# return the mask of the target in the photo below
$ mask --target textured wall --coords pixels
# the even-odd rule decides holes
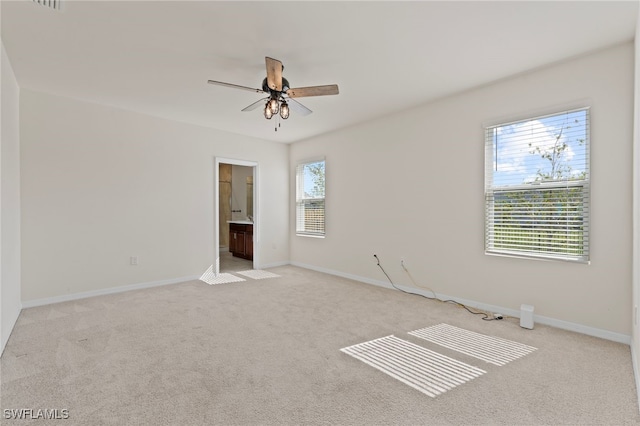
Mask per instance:
[[[402,258],[415,279],[446,295],[516,310],[524,303],[534,305],[538,315],[630,336],[631,261],[632,234],[633,44],[628,43],[510,78],[397,114],[291,145],[289,169],[292,173],[297,162],[306,158],[326,155],[326,239],[313,239],[296,236],[291,225],[291,258],[294,262],[371,280],[386,281],[373,260],[374,252],[382,259],[390,275],[400,284],[412,284],[399,264]],[[489,256],[484,254],[484,125],[560,111],[565,107],[591,106],[592,238],[590,265]]]
[[[0,238],[1,242],[0,251],[0,352],[1,353],[10,335],[21,309],[20,290],[21,286],[20,263],[20,146],[19,135],[19,88],[9,60],[2,44],[1,59],[1,85],[2,103],[1,107],[0,192]]]
[[[107,289],[114,287],[201,275],[214,261],[214,197],[218,196],[214,183],[215,157],[235,158],[258,162],[261,170],[260,189],[269,195],[269,202],[261,206],[261,219],[270,225],[259,229],[259,259],[264,264],[286,262],[288,258],[288,183],[287,156],[288,146],[61,97],[23,90],[21,94],[23,261],[22,301]],[[130,256],[138,256],[138,266],[130,266]]]

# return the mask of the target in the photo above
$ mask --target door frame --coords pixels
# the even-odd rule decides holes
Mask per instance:
[[[259,163],[255,161],[244,160],[221,157],[214,157],[214,230],[213,271],[216,277],[220,272],[220,239],[219,235],[220,231],[219,218],[219,168],[220,164],[228,164],[241,166],[252,167],[253,173],[253,221],[254,225],[253,242],[253,268],[258,270],[260,265],[259,258],[260,253],[259,246],[260,224],[259,199]]]

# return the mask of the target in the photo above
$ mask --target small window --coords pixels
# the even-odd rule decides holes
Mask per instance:
[[[299,164],[296,169],[296,233],[300,235],[321,236],[325,236],[325,160]]]
[[[485,252],[491,253],[589,262],[590,188],[589,151],[589,109],[580,109],[486,128],[485,157]]]

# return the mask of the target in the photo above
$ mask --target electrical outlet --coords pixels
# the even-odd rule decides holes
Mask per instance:
[[[135,266],[139,265],[138,264],[138,258],[137,256],[134,256],[130,257],[130,265]]]

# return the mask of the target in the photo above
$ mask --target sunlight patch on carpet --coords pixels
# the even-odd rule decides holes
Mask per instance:
[[[212,279],[210,278],[215,278],[216,275],[213,269],[213,265],[211,265],[202,275],[199,279],[202,281],[207,282],[207,280]]]
[[[426,340],[444,347],[476,358],[495,365],[502,366],[514,360],[524,356],[536,350],[537,348],[505,339],[481,334],[442,323],[437,325],[409,332],[410,335]]]
[[[227,283],[238,282],[247,281],[244,279],[236,276],[229,273],[220,273],[217,277],[213,277],[206,280],[205,282],[211,285],[222,284]]]
[[[226,283],[237,282],[241,282],[246,280],[244,279],[228,273],[221,273],[216,275],[213,271],[213,264],[207,270],[200,278],[200,280],[210,285],[222,284]]]
[[[257,280],[259,279],[276,278],[281,276],[267,271],[261,270],[248,270],[244,271],[239,271],[235,273]]]
[[[341,351],[367,364],[431,397],[435,397],[486,373],[486,371],[459,361],[390,335],[385,337],[344,348]]]

